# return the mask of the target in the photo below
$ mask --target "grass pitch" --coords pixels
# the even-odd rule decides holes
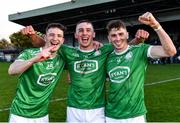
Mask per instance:
[[[150,122],[180,122],[180,95],[179,91],[180,87],[180,64],[168,64],[166,65],[150,65],[147,69],[146,79],[145,84],[145,100],[148,112],[147,115],[147,121]],[[17,83],[17,76],[10,76],[7,74],[8,66],[9,68],[9,63],[0,62],[0,122],[7,122],[8,120],[9,112],[9,108],[11,104],[11,102],[15,94]],[[61,122],[65,121],[66,115],[66,96],[68,85],[67,77],[67,72],[65,71],[64,70],[63,77],[60,81],[55,89],[55,90],[52,97],[49,108],[49,113],[50,121],[53,122]]]

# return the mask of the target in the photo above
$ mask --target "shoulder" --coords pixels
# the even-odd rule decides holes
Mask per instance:
[[[20,54],[34,55],[40,52],[42,48],[27,48],[29,49],[24,49]]]
[[[30,49],[25,49],[24,52],[31,53],[31,54],[35,54],[41,51],[43,49],[41,48],[28,48]]]
[[[102,50],[104,52],[109,52],[109,53],[113,51],[114,48],[112,44],[110,43],[106,44],[105,44],[99,49]]]
[[[137,45],[130,45],[130,49],[134,49],[143,48],[147,48],[151,46],[148,44],[141,43]]]
[[[64,48],[71,49],[75,49],[75,47],[68,45],[63,44],[63,46],[62,44],[60,48]]]

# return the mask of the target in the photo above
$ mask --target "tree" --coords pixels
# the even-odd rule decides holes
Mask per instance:
[[[32,42],[30,37],[29,39],[29,37],[22,34],[20,33],[22,32],[17,32],[12,34],[11,34],[9,38],[10,38],[12,44],[18,48],[24,49],[27,48],[33,47],[32,43],[30,42]]]
[[[9,46],[9,42],[5,39],[1,39],[0,42],[0,49],[4,49],[5,47]]]

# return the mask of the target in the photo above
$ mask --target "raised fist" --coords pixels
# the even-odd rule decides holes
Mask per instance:
[[[147,12],[143,14],[144,15],[139,16],[138,20],[142,23],[148,25],[154,29],[158,28],[160,25],[159,23],[152,14],[153,13]]]
[[[142,29],[139,29],[136,33],[135,37],[138,43],[141,43],[144,42],[147,38],[148,40],[149,34],[150,33]]]
[[[36,32],[33,28],[32,26],[26,26],[26,27],[20,30],[22,34],[29,36],[37,34],[36,33]]]

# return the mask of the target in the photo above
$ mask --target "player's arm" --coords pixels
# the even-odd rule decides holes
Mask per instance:
[[[23,61],[15,60],[10,66],[8,70],[8,74],[11,75],[15,75],[20,74],[27,70],[29,68],[35,63],[33,59],[34,58],[27,60]]]
[[[171,39],[167,33],[165,31],[160,24],[154,17],[150,12],[147,12],[141,16],[139,16],[139,21],[144,24],[148,25],[153,28],[156,32],[160,40],[161,44],[161,46],[152,46],[151,51],[150,49],[150,54],[153,58],[157,58],[164,57],[174,56],[176,53],[177,52],[175,47]]]
[[[135,38],[129,42],[130,45],[135,44],[143,43],[144,41],[148,39],[149,35],[150,34],[146,31],[142,29],[139,29],[136,33]]]
[[[11,75],[15,75],[20,74],[27,70],[29,68],[35,63],[43,61],[51,57],[52,55],[51,50],[55,47],[50,47],[48,48],[43,50],[34,57],[30,59],[26,60],[15,60],[10,66],[8,70],[8,74]]]
[[[21,29],[21,33],[31,38],[32,40],[32,42],[33,46],[37,47],[41,47],[45,45],[45,41],[42,37],[38,36],[36,32],[32,26],[31,25],[29,26],[24,27],[26,28]]]
[[[94,49],[98,50],[100,48],[104,45],[98,41],[95,41],[94,39],[93,44]]]

